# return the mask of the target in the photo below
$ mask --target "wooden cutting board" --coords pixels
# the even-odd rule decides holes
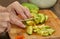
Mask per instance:
[[[38,12],[45,14],[49,16],[49,19],[44,23],[50,26],[54,29],[56,30],[54,34],[50,36],[46,37],[44,37],[40,35],[36,34],[30,35],[26,34],[25,29],[22,29],[16,26],[17,25],[12,25],[11,30],[10,28],[9,34],[11,38],[12,39],[16,39],[14,38],[18,35],[24,35],[26,37],[23,39],[60,39],[60,22],[58,18],[55,14],[53,14],[55,13],[50,10],[41,10]]]

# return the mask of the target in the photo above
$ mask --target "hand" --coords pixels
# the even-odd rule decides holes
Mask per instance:
[[[10,13],[8,13],[5,7],[0,6],[0,33],[5,31],[8,31],[10,27],[10,23],[9,22],[10,18],[8,17],[10,17]],[[6,30],[6,29],[7,29],[8,30]]]
[[[22,6],[19,2],[16,1],[14,2],[7,7],[8,11],[11,13],[10,20],[11,23],[14,24],[18,25],[20,27],[25,28],[26,26],[20,21],[23,20],[24,20],[32,17],[28,8]],[[20,15],[20,19],[17,15],[17,14]]]

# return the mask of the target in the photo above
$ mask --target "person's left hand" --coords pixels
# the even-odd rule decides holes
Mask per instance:
[[[10,13],[6,11],[8,10],[4,7],[0,6],[0,33],[9,31],[10,25],[9,20],[10,22]]]

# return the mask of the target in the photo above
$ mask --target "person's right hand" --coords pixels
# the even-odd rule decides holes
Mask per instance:
[[[22,6],[19,2],[16,1],[14,2],[7,7],[8,11],[11,13],[10,20],[11,23],[14,24],[18,25],[20,27],[25,28],[26,26],[20,21],[23,20],[24,20],[32,17],[28,8]],[[17,14],[20,15],[20,19],[17,15]]]

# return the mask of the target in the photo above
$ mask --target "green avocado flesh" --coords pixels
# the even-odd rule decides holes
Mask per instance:
[[[45,36],[50,36],[51,35],[56,31],[50,27],[46,25],[41,25],[39,26],[28,26],[27,29],[27,33],[30,35],[34,33],[32,32],[34,32],[40,35]]]
[[[38,13],[39,7],[31,3],[22,3],[23,6],[28,8],[29,9],[31,13]]]
[[[32,26],[28,26],[27,28],[27,32],[30,36],[33,32],[33,30]]]
[[[39,9],[40,8],[35,5],[31,3],[22,3],[23,6],[29,9],[33,18],[27,19],[24,21],[26,26],[27,26],[26,29],[27,27],[26,32],[26,33],[30,35],[34,33],[36,33],[43,36],[49,36],[51,35],[56,31],[53,29],[49,26],[44,24],[46,20],[47,21],[48,20],[48,16],[44,14],[38,13]],[[41,25],[40,26],[40,24],[41,24]]]
[[[46,16],[43,14],[32,14],[35,16],[30,20],[26,20],[27,24],[30,24],[27,22],[31,21],[36,23],[34,24],[39,24],[39,23],[43,24],[46,20]],[[47,19],[48,19],[48,18],[47,17]]]
[[[23,6],[28,8],[30,10],[31,14],[33,17],[32,21],[33,20],[36,24],[42,23],[48,19],[47,17],[49,17],[43,14],[39,14],[38,11],[39,11],[39,7],[34,4],[30,3],[22,3]],[[28,22],[26,19],[27,24]],[[30,21],[31,21],[31,20],[30,19]],[[28,25],[29,25],[30,24],[28,24]]]

